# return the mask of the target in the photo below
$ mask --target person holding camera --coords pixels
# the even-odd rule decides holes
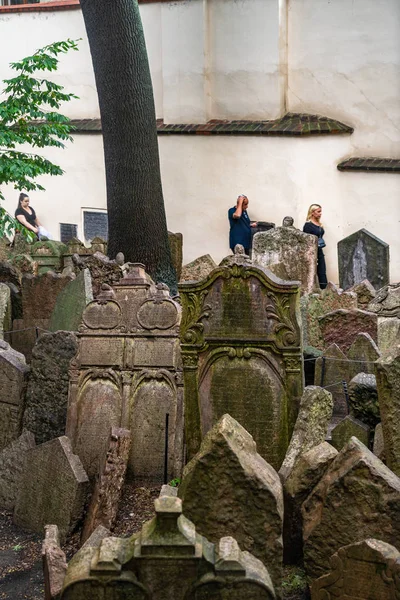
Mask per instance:
[[[327,287],[326,264],[323,249],[326,245],[323,236],[325,232],[321,222],[322,209],[319,204],[312,204],[308,210],[306,222],[303,228],[303,232],[317,236],[318,240],[317,270],[317,272],[319,283],[321,289],[325,289]]]
[[[251,227],[256,227],[258,222],[251,222],[247,213],[247,210],[249,203],[248,197],[242,194],[237,197],[236,205],[228,210],[228,217],[230,225],[229,241],[229,245],[232,252],[237,244],[241,244],[245,250],[245,254],[249,254],[251,243]]]

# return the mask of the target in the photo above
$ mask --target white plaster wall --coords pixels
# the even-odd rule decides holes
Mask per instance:
[[[288,106],[291,112],[313,112],[337,118],[354,127],[355,131],[351,139],[351,155],[400,157],[400,0],[288,0],[289,79]]]
[[[226,119],[252,119],[256,120],[271,119],[281,116],[283,110],[282,77],[285,66],[280,63],[281,56],[279,36],[280,32],[279,15],[280,16],[279,0],[209,0],[209,62],[211,105],[211,118]]]

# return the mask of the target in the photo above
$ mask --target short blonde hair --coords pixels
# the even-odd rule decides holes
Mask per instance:
[[[322,208],[321,205],[317,204],[311,204],[308,210],[307,217],[306,216],[306,221],[310,221],[312,214],[317,208]]]

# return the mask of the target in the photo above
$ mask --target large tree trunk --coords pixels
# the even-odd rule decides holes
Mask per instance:
[[[91,51],[101,113],[106,173],[109,228],[109,257],[114,258],[118,251],[123,252],[127,261],[143,263],[147,270],[156,281],[163,281],[176,291],[176,275],[172,267],[162,190],[158,150],[154,98],[145,42],[137,0],[80,0]]]

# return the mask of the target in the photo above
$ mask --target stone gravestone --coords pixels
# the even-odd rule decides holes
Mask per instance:
[[[333,408],[333,403],[332,394],[328,391],[316,386],[309,386],[305,388],[301,401],[299,412],[289,447],[282,465],[279,471],[280,478],[285,481],[301,455],[324,441],[326,437],[330,420],[332,416]]]
[[[385,456],[384,440],[383,435],[382,424],[378,423],[375,429],[374,435],[373,446],[373,453],[381,460],[386,463]]]
[[[30,248],[30,252],[33,259],[38,265],[38,274],[41,275],[50,271],[60,271],[62,267],[62,255],[66,252],[67,248],[64,243],[57,241],[49,240],[47,241],[39,241],[33,244]]]
[[[58,528],[56,525],[45,525],[45,537],[42,546],[42,557],[44,576],[45,596],[46,600],[59,600],[67,568],[66,554],[61,550]]]
[[[202,280],[209,275],[210,272],[217,267],[217,265],[209,254],[207,254],[198,258],[191,262],[183,266],[181,272],[180,281],[198,281]]]
[[[183,237],[181,233],[173,233],[168,231],[168,237],[169,245],[171,253],[171,257],[172,263],[175,269],[178,282],[180,279],[182,270],[183,252]]]
[[[77,254],[73,254],[72,259],[76,268],[80,270],[89,269],[91,277],[93,295],[95,299],[100,292],[102,284],[106,284],[112,286],[119,282],[123,275],[122,269],[115,261],[111,260],[106,256],[100,252],[96,252],[85,257],[81,257]]]
[[[377,341],[377,317],[372,313],[357,309],[349,310],[339,309],[320,317],[319,322],[325,346],[335,343],[346,353],[359,333],[368,333],[375,342]]]
[[[359,599],[378,600],[394,600],[399,597],[400,585],[400,553],[395,547],[380,540],[371,538],[341,548],[330,558],[330,572],[317,579],[311,587],[311,600],[327,600],[331,598],[337,600]]]
[[[33,434],[24,430],[20,437],[0,452],[0,509],[13,510],[20,484],[20,478],[26,467],[27,452],[31,449],[35,447],[35,440]]]
[[[24,408],[26,381],[29,369],[26,364],[24,356],[14,350],[5,342],[0,339],[0,388],[1,392],[0,399],[0,450],[6,447],[20,436],[22,429],[22,417]]]
[[[400,284],[386,286],[380,290],[368,306],[369,311],[375,313],[378,317],[378,346],[383,355],[388,356],[394,356],[400,354]]]
[[[247,431],[229,415],[224,415],[203,440],[200,451],[184,469],[183,476],[178,492],[183,502],[184,514],[193,521],[201,534],[216,543],[220,537],[234,535],[241,549],[249,551],[267,567],[273,581],[276,593],[280,596],[282,573],[282,537],[283,503],[282,488],[278,474],[257,452],[254,441]]]
[[[131,443],[130,431],[124,429],[112,428],[108,446],[108,451],[103,465],[100,472],[86,517],[81,539],[82,543],[88,539],[100,524],[111,530],[115,523],[120,498],[125,477]]]
[[[400,477],[400,429],[399,425],[400,407],[400,355],[394,358],[388,357],[383,357],[376,362],[376,374],[380,412],[385,448],[385,456],[387,465]]]
[[[131,430],[132,442],[128,470],[136,482],[161,483],[164,479],[165,440],[168,420],[168,479],[180,476],[183,459],[183,390],[179,342],[180,306],[170,298],[168,287],[163,284],[155,284],[145,272],[143,265],[131,265],[124,278],[112,288],[105,283],[96,301],[89,303],[84,311],[80,328],[78,354],[71,363],[67,431],[75,452],[79,455],[89,476],[95,477],[107,451],[107,441],[111,427],[120,427]]]
[[[62,540],[75,529],[82,516],[88,491],[88,479],[78,455],[73,454],[69,439],[63,436],[41,445],[29,451],[25,471],[23,475],[14,511],[14,523],[19,526],[40,533],[46,524],[54,524],[58,526]]]
[[[341,309],[351,310],[357,308],[357,296],[352,292],[344,292],[330,281],[326,288],[317,294],[302,295],[300,302],[303,330],[303,344],[305,348],[309,346],[323,350],[325,347],[324,341],[319,321],[319,318],[330,312]]]
[[[333,428],[331,434],[332,439],[331,443],[337,450],[341,450],[353,436],[363,443],[367,448],[369,445],[369,439],[370,431],[369,427],[362,422],[350,415],[348,415]]]
[[[400,503],[400,479],[357,439],[353,437],[333,461],[318,484],[302,505],[304,552],[304,563],[307,574],[312,580],[326,573],[331,555],[344,545],[355,543],[370,537],[375,537],[390,544],[398,543],[400,532],[399,507]]]
[[[381,354],[375,342],[368,333],[359,333],[355,338],[347,353],[347,358],[351,361],[349,365],[349,377],[353,378],[359,373],[374,374],[374,369],[375,361],[380,358]]]
[[[294,281],[298,279],[301,283],[301,290],[303,294],[311,294],[315,285],[317,262],[317,237],[302,232],[294,227],[288,226],[274,228],[268,231],[256,234],[253,239],[253,243],[252,258],[255,264],[269,269],[271,265],[280,263],[284,265],[286,271],[289,279]]]
[[[346,416],[348,412],[348,408],[343,386],[343,381],[349,382],[349,363],[346,356],[336,344],[333,344],[324,351],[323,356],[316,359],[315,368],[315,385],[326,388],[332,395],[334,403],[333,416]]]
[[[373,429],[381,421],[379,406],[376,379],[375,375],[360,372],[350,382],[348,387],[350,411],[352,415]]]
[[[98,598],[99,591],[103,598],[121,598],[140,600],[209,600],[213,598],[228,598],[232,600],[272,600],[276,598],[270,576],[264,565],[248,552],[242,552],[234,538],[230,537],[221,538],[216,546],[196,532],[195,526],[182,513],[182,504],[180,498],[164,495],[155,501],[156,517],[143,525],[141,532],[129,538],[106,537],[88,546],[88,542],[76,554],[68,566],[62,592],[62,600],[80,600],[84,598]]]
[[[349,289],[348,292],[354,292],[357,296],[357,308],[364,310],[368,310],[368,306],[371,301],[375,298],[376,294],[376,290],[368,280],[364,280],[361,282],[356,284]]]
[[[10,331],[12,327],[11,314],[11,295],[10,288],[5,283],[0,283],[0,339],[4,339],[6,334]]]
[[[41,335],[33,349],[30,375],[26,393],[25,411],[23,417],[23,426],[34,433],[37,444],[44,443],[56,437],[64,435],[66,426],[69,382],[69,367],[71,359],[75,356],[78,348],[78,341],[76,336],[73,332],[65,331],[58,331],[54,333],[45,333]]]
[[[93,294],[89,269],[83,269],[74,280],[70,281],[58,296],[51,316],[48,328],[51,331],[77,331],[81,322],[83,312],[87,304],[93,300]]]
[[[181,331],[181,344],[184,374],[186,440],[189,459],[199,450],[202,437],[226,412],[236,419],[255,439],[259,453],[275,468],[279,468],[285,455],[296,418],[303,387],[302,353],[298,306],[299,296],[299,282],[281,281],[264,269],[255,266],[244,254],[237,253],[225,259],[204,281],[183,283],[179,287],[183,311]]]
[[[345,290],[367,279],[377,291],[389,283],[389,245],[373,235],[364,228],[338,242],[338,253],[339,275],[340,287]]]

